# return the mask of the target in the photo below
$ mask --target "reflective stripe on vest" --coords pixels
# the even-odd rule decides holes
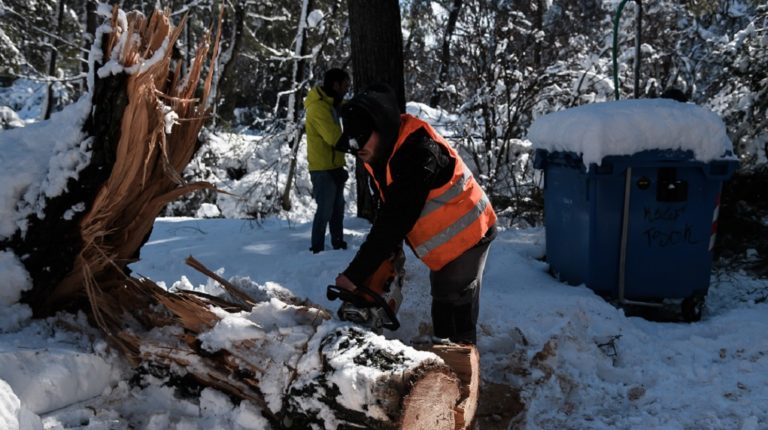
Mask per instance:
[[[386,172],[387,187],[393,182],[390,169],[390,163],[394,155],[409,135],[421,128],[425,129],[432,140],[444,147],[455,163],[452,177],[446,184],[436,189],[431,190],[418,219],[407,236],[408,241],[416,255],[432,270],[438,270],[478,243],[497,219],[487,197],[458,154],[429,124],[405,113],[401,118],[401,126],[399,136],[387,163]],[[374,178],[374,182],[383,201],[385,200],[381,186]],[[372,169],[366,164],[366,168],[373,178]]]
[[[447,190],[440,195],[432,199],[427,200],[422,211],[420,216],[423,217],[428,215],[464,192],[464,188],[472,176],[471,172],[465,167],[463,177]]]
[[[490,203],[484,193],[482,198],[475,206],[472,211],[467,213],[452,224],[447,228],[424,243],[418,246],[414,250],[415,254],[420,258],[426,255],[433,250],[444,244],[463,230],[468,227],[480,217],[485,212],[486,208]]]

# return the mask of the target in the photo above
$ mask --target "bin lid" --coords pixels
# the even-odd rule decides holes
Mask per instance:
[[[529,129],[528,138],[536,149],[542,149],[552,152],[572,152],[581,155],[586,167],[593,163],[599,165],[604,157],[615,155],[630,155],[646,150],[671,149],[691,151],[696,160],[707,162],[720,159],[736,159],[732,154],[732,145],[723,122],[717,114],[703,107],[689,103],[683,103],[668,99],[630,99],[590,104],[548,114],[536,119]]]

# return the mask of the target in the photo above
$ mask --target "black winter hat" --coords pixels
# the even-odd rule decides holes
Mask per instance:
[[[385,84],[372,84],[356,95],[341,107],[341,115],[345,134],[351,139],[355,140],[359,145],[365,145],[372,131],[377,131],[381,137],[380,144],[385,153],[389,153],[397,138],[400,126],[400,112],[397,98],[391,87]]]
[[[363,147],[368,140],[374,129],[374,124],[373,119],[366,109],[355,103],[346,103],[342,108],[341,114],[344,133],[348,138],[350,142],[350,146],[354,149],[359,149]]]

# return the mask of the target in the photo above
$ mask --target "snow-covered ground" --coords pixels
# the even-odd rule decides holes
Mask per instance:
[[[768,305],[754,300],[768,284],[736,273],[714,277],[703,319],[696,323],[659,323],[625,315],[586,288],[563,285],[547,275],[547,265],[539,260],[544,251],[544,229],[503,230],[492,246],[483,284],[480,345],[483,380],[511,385],[520,391],[527,410],[514,428],[533,429],[768,429],[768,342],[764,335],[768,327]],[[0,338],[0,420],[8,428],[23,407],[27,429],[39,418],[45,429],[148,429],[259,428],[263,424],[254,405],[235,405],[221,393],[206,388],[199,398],[180,398],[160,379],[143,388],[130,382],[131,372],[116,359],[94,329],[76,330],[85,326],[84,317],[63,316],[43,321],[31,321],[19,306],[4,308]],[[325,299],[325,288],[346,265],[368,231],[368,222],[349,216],[345,228],[351,249],[312,254],[308,249],[310,225],[306,220],[267,219],[259,223],[245,220],[160,218],[133,271],[170,286],[220,292],[217,285],[183,263],[190,254],[225,277],[245,277],[262,286],[280,286],[331,310],[337,305]],[[428,271],[409,254],[401,330],[384,334],[408,344],[429,325]]]

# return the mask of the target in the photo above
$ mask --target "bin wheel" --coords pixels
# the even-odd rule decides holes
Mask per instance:
[[[687,322],[695,322],[700,320],[701,318],[705,299],[703,295],[693,295],[684,299],[681,304],[681,312],[683,319]]]

